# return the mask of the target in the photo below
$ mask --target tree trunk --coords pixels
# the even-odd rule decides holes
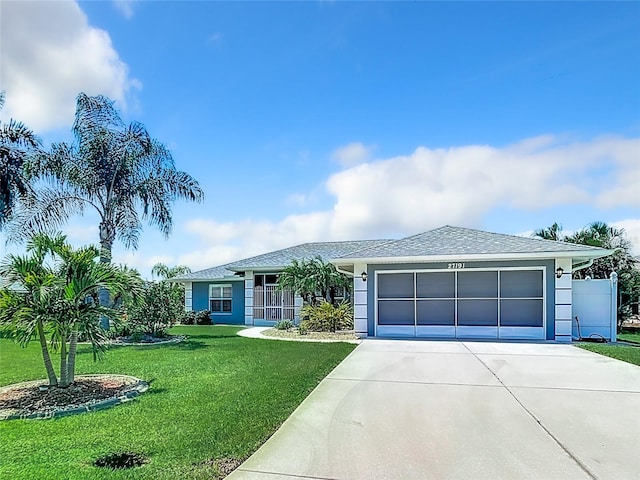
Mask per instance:
[[[43,359],[47,373],[49,382],[49,386],[57,386],[58,382],[49,353],[42,321],[39,318],[37,321],[37,329],[40,342]]]
[[[66,333],[64,333],[61,340],[60,355],[60,378],[59,387],[66,388],[69,384],[68,382],[67,365],[66,336]]]
[[[69,384],[73,383],[75,379],[75,363],[77,347],[78,335],[77,329],[74,329],[71,334],[69,348],[67,366],[68,385]]]
[[[115,237],[115,233],[108,223],[102,220],[99,227],[100,243],[101,248],[100,255],[100,263],[110,263],[112,256],[112,248]],[[110,293],[106,288],[101,287],[98,292],[98,297],[100,305],[106,307],[110,307]],[[110,322],[107,317],[103,316],[100,320],[101,327],[105,330],[110,329]]]

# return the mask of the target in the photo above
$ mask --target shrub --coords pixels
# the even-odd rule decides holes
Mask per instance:
[[[353,330],[353,312],[350,303],[344,302],[336,306],[328,302],[324,301],[314,306],[308,305],[303,306],[302,313],[303,320],[301,326],[309,331],[328,332],[334,332],[337,330]]]
[[[279,320],[275,325],[276,330],[288,330],[292,328],[294,323],[290,320],[286,319],[281,319],[283,320]]]
[[[184,325],[195,325],[196,321],[196,312],[194,311],[184,311],[181,316],[180,319],[180,323]]]
[[[161,337],[168,335],[168,330],[181,316],[184,309],[182,295],[181,286],[176,286],[164,281],[162,282],[146,282],[141,300],[137,303],[128,306],[128,322],[133,326],[135,326],[134,331],[139,331],[145,334]]]
[[[298,327],[298,334],[301,335],[307,335],[308,333],[308,329],[304,323],[303,321]]]
[[[210,316],[211,315],[211,311],[207,310],[202,310],[195,313],[195,323],[198,325],[209,325],[213,324],[213,322]]]

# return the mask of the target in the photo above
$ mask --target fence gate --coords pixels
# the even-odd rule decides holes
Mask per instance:
[[[576,315],[579,319],[581,335],[587,337],[594,333],[601,335],[612,342],[616,342],[617,318],[617,275],[613,272],[610,279],[594,280],[572,280],[572,304],[573,324],[572,333],[574,338],[578,337],[577,325],[575,319]]]

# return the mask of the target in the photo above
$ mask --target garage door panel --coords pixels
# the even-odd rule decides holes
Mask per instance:
[[[455,298],[455,276],[454,272],[431,272],[427,273],[416,273],[416,298],[448,298],[452,299]]]
[[[542,327],[544,318],[543,309],[544,307],[542,299],[509,299],[500,301],[500,326],[529,327]]]
[[[470,300],[460,299],[458,302],[458,326],[498,326],[498,306],[497,299],[474,299]]]
[[[499,327],[499,338],[504,339],[533,339],[540,340],[545,338],[544,329],[537,327]]]
[[[378,298],[414,298],[414,273],[397,273],[395,274],[384,274],[378,276]]]
[[[455,326],[455,300],[418,300],[416,307],[416,321],[417,325],[446,325]]]
[[[500,298],[543,297],[543,272],[540,270],[526,270],[522,271],[500,271]]]
[[[496,271],[482,271],[476,272],[468,271],[458,272],[458,279],[457,292],[458,298],[498,298],[498,275]]]
[[[415,329],[415,335],[418,337],[443,338],[455,338],[456,334],[456,326],[426,325],[418,325]]]
[[[415,316],[414,302],[407,300],[378,300],[378,325],[409,325],[414,326]]]

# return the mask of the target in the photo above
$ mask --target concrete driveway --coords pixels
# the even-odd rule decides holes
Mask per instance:
[[[311,394],[272,437],[250,458],[227,478],[231,480],[316,479],[493,479],[640,479],[640,367],[591,353],[570,345],[484,342],[366,340],[353,351]]]

